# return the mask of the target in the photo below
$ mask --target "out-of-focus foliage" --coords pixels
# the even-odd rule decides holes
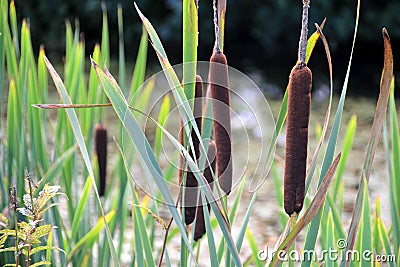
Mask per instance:
[[[286,73],[290,70],[293,60],[297,55],[297,44],[300,28],[301,1],[281,0],[253,1],[234,0],[228,1],[225,38],[226,52],[230,60],[230,65],[245,71],[259,69],[266,78],[283,88],[287,81]],[[78,18],[87,44],[86,51],[91,52],[95,43],[101,39],[101,0],[72,0],[68,1],[56,0],[16,0],[18,15],[31,18],[33,42],[36,49],[43,42],[48,52],[62,53],[64,49],[64,39],[65,20]],[[396,0],[380,1],[364,0],[361,4],[360,24],[353,64],[363,66],[352,78],[356,81],[371,82],[374,88],[378,88],[376,81],[380,79],[381,53],[371,54],[370,51],[378,51],[382,46],[380,35],[381,28],[386,27],[391,33],[392,43],[397,44],[400,39],[400,17],[398,13],[400,2]],[[355,10],[357,1],[341,0],[337,1],[323,0],[315,0],[311,2],[310,17],[310,31],[314,31],[313,23],[321,23],[326,16],[327,22],[324,32],[328,39],[335,62],[336,78],[341,81],[344,74],[348,53],[351,43]],[[149,16],[157,29],[173,64],[182,62],[182,0],[136,0],[137,5]],[[141,25],[131,0],[108,1],[106,1],[109,17],[111,47],[116,49],[118,40],[117,29],[117,4],[121,1],[125,19],[124,32],[127,48],[127,59],[133,61],[134,56],[132,51],[136,51],[141,32]],[[199,60],[208,60],[211,54],[213,43],[212,0],[200,0],[199,5],[199,47],[198,54]],[[325,62],[323,48],[319,47],[321,55],[316,58],[314,65],[319,66]],[[156,61],[153,54],[150,63]],[[110,52],[116,56],[118,50]],[[378,92],[368,92],[374,94]]]

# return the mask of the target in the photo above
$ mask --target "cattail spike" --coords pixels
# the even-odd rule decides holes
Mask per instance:
[[[305,182],[307,158],[308,136],[308,129],[311,99],[312,73],[310,69],[305,65],[300,63],[292,69],[289,80],[288,93],[288,107],[286,133],[286,155],[285,162],[284,185],[284,207],[286,212],[290,217],[294,212],[299,213],[303,206],[305,190]]]
[[[95,127],[95,148],[98,160],[99,174],[99,194],[100,196],[104,196],[106,188],[106,176],[107,154],[107,129],[101,124]]]
[[[221,188],[226,194],[230,193],[232,185],[232,170],[231,137],[230,105],[230,97],[228,77],[228,67],[226,57],[221,51],[220,53],[214,53],[210,60],[210,86],[213,100],[212,103],[213,107],[214,129],[215,140],[217,153],[217,165],[219,181]]]

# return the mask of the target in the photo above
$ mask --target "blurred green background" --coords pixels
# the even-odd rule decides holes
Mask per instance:
[[[230,65],[246,73],[250,73],[260,80],[259,86],[270,94],[279,95],[286,87],[289,73],[297,57],[297,48],[300,28],[301,0],[294,1],[284,0],[251,1],[241,0],[228,0],[226,23],[225,50]],[[398,62],[400,46],[400,1],[365,0],[361,2],[360,25],[357,39],[349,88],[349,95],[377,96],[383,61],[383,43],[381,35],[381,27],[386,27],[391,37],[395,63],[395,75],[399,68]],[[65,20],[79,20],[81,30],[84,34],[87,52],[92,53],[95,42],[99,42],[101,34],[101,4],[99,0],[16,0],[17,15],[30,18],[34,50],[38,51],[40,44],[44,44],[48,54],[57,60],[57,55],[62,55],[64,50]],[[357,1],[341,0],[312,0],[310,14],[310,32],[314,31],[314,23],[321,23],[326,16],[327,22],[324,31],[330,45],[333,61],[336,92],[341,89],[350,52],[353,33]],[[171,63],[176,64],[182,62],[182,20],[181,16],[182,0],[136,0],[138,6],[156,28],[164,44]],[[117,20],[117,3],[123,5],[125,42],[127,61],[134,61],[141,32],[141,24],[133,6],[133,0],[106,1],[110,29],[111,55],[113,59],[117,59],[118,47]],[[213,42],[212,0],[200,0],[199,5],[199,60],[208,60],[212,50]],[[314,73],[314,89],[319,90],[323,93],[329,80],[324,47],[319,43],[309,65]],[[154,53],[150,52],[149,57],[150,64],[155,63],[156,59]]]

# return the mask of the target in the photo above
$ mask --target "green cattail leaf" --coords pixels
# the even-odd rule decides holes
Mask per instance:
[[[198,12],[197,1],[191,0],[183,0],[183,66],[183,87],[186,97],[189,101],[189,105],[193,108],[195,83],[191,81],[195,81],[196,69],[196,64],[184,64],[187,63],[193,63],[197,61],[198,32]]]
[[[387,151],[387,158],[389,166],[389,170],[390,200],[393,234],[393,243],[395,251],[400,249],[400,215],[398,211],[400,210],[400,181],[396,177],[400,177],[400,139],[398,119],[396,111],[396,107],[394,93],[394,78],[391,85],[391,90],[389,102],[390,131],[391,143],[391,151],[388,144],[386,147]]]
[[[331,249],[335,248],[336,245],[334,233],[335,232],[333,220],[332,212],[329,212],[328,215],[327,219],[326,232],[326,247],[325,249],[331,248]],[[330,255],[325,255],[324,260],[325,264],[323,265],[329,267],[333,267],[337,266],[337,261],[333,259]]]
[[[383,247],[384,253],[384,255],[389,256],[395,256],[395,254],[393,254],[390,241],[388,232],[381,218],[379,217],[377,217],[377,223],[380,240]],[[395,267],[396,265],[395,261],[393,260],[388,260],[387,262],[388,266]]]
[[[137,194],[134,191],[133,183],[131,186],[135,206],[133,215],[136,222],[135,225],[139,229],[140,235],[142,242],[142,247],[145,253],[145,262],[150,266],[155,266],[154,258],[153,257],[152,253],[153,249],[150,243],[149,237],[145,228],[146,224],[143,219],[143,217],[140,208]],[[141,249],[137,247],[136,247],[136,249]],[[121,155],[123,156],[123,152]]]
[[[0,10],[1,8],[0,15],[1,15],[0,22],[0,103],[3,103],[4,92],[5,88],[4,89],[5,69],[5,40],[4,33],[5,29],[2,29],[7,26],[3,23],[3,20],[7,20],[8,18],[7,14],[3,14],[8,12],[7,11],[7,7],[6,9],[5,7],[3,11],[3,6],[5,5],[6,1],[1,1],[0,4]],[[4,112],[3,111],[3,105],[1,105],[0,109],[0,113]],[[0,122],[0,127],[3,128],[2,121],[1,119]]]
[[[358,0],[357,9],[352,46],[350,57],[342,90],[335,116],[331,132],[329,137],[328,142],[327,148],[325,153],[322,167],[319,180],[319,185],[321,184],[322,180],[326,173],[333,160],[342,116],[347,90],[349,77],[351,68],[352,58],[356,38],[358,29],[359,13],[360,8],[361,0]],[[316,243],[316,239],[318,235],[319,227],[322,213],[318,211],[318,213],[311,223],[309,230],[307,234],[305,243],[304,250],[311,250],[315,248]],[[301,267],[309,267],[312,262],[306,260],[302,262]]]
[[[252,197],[247,209],[244,217],[242,221],[241,220],[241,225],[240,230],[237,237],[236,242],[236,246],[238,251],[240,252],[242,247],[243,242],[247,227],[250,217],[255,201],[257,193],[255,192]],[[234,262],[232,261],[231,265],[234,266]]]
[[[51,262],[47,261],[42,261],[34,263],[31,265],[28,266],[33,267],[44,266],[51,265]]]
[[[2,26],[3,28],[1,33],[4,41],[4,48],[8,75],[9,79],[14,79],[15,83],[18,84],[18,71],[17,54],[19,55],[19,50],[17,51],[14,45],[10,30],[8,19],[9,19],[8,12],[8,1],[2,1],[2,7],[1,5],[2,13]]]
[[[153,179],[161,193],[165,201],[169,204],[168,207],[183,236],[184,240],[188,247],[190,247],[189,241],[185,233],[185,228],[181,222],[178,209],[173,205],[175,200],[173,200],[162,173],[148,142],[144,134],[130,110],[125,98],[124,98],[118,85],[109,73],[104,73],[94,61],[91,61],[103,86],[103,89],[113,105],[114,109],[124,126],[133,142],[139,157],[139,161],[142,167],[146,170],[145,172],[148,179],[152,179]],[[193,252],[191,251],[192,255],[194,256]],[[152,183],[151,180],[148,182]]]
[[[205,225],[209,251],[210,257],[210,262],[211,266],[219,266],[217,252],[215,244],[215,238],[213,234],[213,230],[209,211],[206,205],[204,205],[203,208]],[[202,203],[206,203],[205,195],[201,194],[202,198]]]
[[[229,218],[229,222],[230,222],[232,226],[236,217],[239,205],[242,198],[243,193],[244,189],[245,181],[247,179],[241,179],[241,181],[237,190],[235,194],[236,194],[235,198],[230,210]]]
[[[338,165],[337,174],[335,178],[334,187],[332,194],[334,198],[335,204],[337,199],[339,187],[342,180],[343,173],[345,169],[349,153],[351,150],[356,130],[357,123],[357,119],[356,115],[353,115],[348,123],[347,129],[345,135],[342,152],[342,156],[341,160]]]
[[[78,250],[79,249],[83,246],[85,246],[90,243],[93,242],[98,239],[98,237],[102,229],[105,228],[108,223],[113,219],[115,214],[115,210],[111,210],[103,219],[103,217],[98,220],[96,224],[92,227],[92,229],[81,238],[79,240],[75,245],[68,253],[67,257],[69,262],[71,259]]]
[[[9,87],[7,113],[7,163],[8,176],[9,185],[13,184],[12,179],[13,178],[12,171],[14,162],[18,157],[18,151],[19,135],[16,129],[17,125],[16,126],[17,121],[15,116],[17,113],[16,109],[17,105],[16,103],[17,99],[15,81],[11,79]]]
[[[249,243],[250,248],[252,253],[252,260],[254,265],[258,267],[263,267],[263,263],[262,262],[259,258],[259,253],[260,251],[257,245],[256,239],[253,234],[249,228],[247,228],[246,231],[246,237]]]
[[[360,188],[364,178],[368,183],[374,157],[377,148],[385,118],[390,92],[391,85],[393,81],[393,59],[392,50],[388,33],[385,28],[382,31],[384,42],[384,66],[382,74],[380,91],[375,114],[367,147],[366,154],[362,171],[362,176],[359,183],[359,188]],[[363,193],[359,189],[357,196],[351,223],[347,240],[347,245],[345,251],[351,250],[354,243],[360,219],[362,206],[363,200]],[[343,260],[341,266],[341,267],[345,264]]]
[[[92,180],[88,177],[84,185],[78,204],[74,213],[74,217],[71,226],[71,232],[72,230],[71,236],[71,240],[75,240],[79,231],[82,217],[86,205],[90,194],[90,189],[92,185]]]
[[[158,119],[158,123],[164,127],[168,116],[170,111],[170,100],[169,95],[166,95],[161,105],[161,106]],[[162,130],[159,128],[156,129],[155,140],[155,146],[154,144],[156,158],[158,158],[161,150],[162,140]]]
[[[293,227],[285,238],[280,244],[276,251],[279,251],[288,249],[294,241],[296,237],[302,229],[310,223],[317,215],[322,213],[321,207],[323,206],[325,198],[328,188],[335,173],[341,154],[339,153],[330,167],[325,176],[319,188],[312,201],[303,215]],[[277,266],[279,262],[278,254],[276,252],[268,264],[266,265],[271,267],[273,266]]]
[[[284,212],[283,205],[284,200],[283,199],[283,191],[282,178],[277,169],[277,165],[275,161],[272,163],[271,170],[272,180],[273,180],[276,196],[277,202],[280,208],[279,211],[280,220],[281,224],[281,231],[283,231],[288,220],[288,215]]]
[[[363,190],[363,204],[361,217],[362,225],[361,227],[360,225],[361,246],[360,252],[364,253],[364,252],[368,251],[373,252],[373,247],[372,234],[371,232],[372,228],[370,216],[371,215],[370,202],[368,186],[367,180],[364,177],[362,186],[360,190]],[[364,259],[362,256],[361,262],[361,266],[373,266],[373,260]],[[374,256],[373,255],[368,256]]]
[[[107,10],[106,3],[102,1],[101,5],[102,11],[102,30],[101,49],[101,53],[102,65],[109,67],[110,67],[110,53],[109,42],[110,44],[109,37],[109,32],[108,23]]]
[[[94,187],[96,197],[101,213],[105,227],[106,231],[106,235],[114,264],[117,266],[119,265],[118,258],[117,260],[115,249],[112,242],[112,238],[105,220],[106,220],[105,214],[103,209],[97,189],[95,185],[95,179],[89,155],[87,150],[78,119],[74,110],[72,109],[65,110],[67,115],[75,137],[76,141],[78,145],[83,158],[84,163],[88,172],[89,172],[89,176],[92,180],[91,182]],[[68,94],[62,81],[47,58],[45,56],[45,62],[50,74],[51,75],[56,86],[58,92],[63,103],[68,104],[72,104],[71,98]]]
[[[146,30],[144,26],[143,26],[141,39],[137,56],[135,63],[134,71],[132,75],[132,80],[130,90],[130,94],[129,103],[134,106],[134,104],[137,99],[136,93],[142,85],[144,81],[145,75],[147,58],[148,42],[148,35]],[[135,100],[133,97],[136,96]]]
[[[10,15],[11,29],[13,38],[14,46],[18,57],[20,55],[18,33],[18,28],[16,12],[14,1],[12,0],[10,3],[10,7],[9,9]]]
[[[345,239],[346,236],[345,232],[343,228],[342,219],[340,214],[330,194],[327,194],[327,202],[331,211],[330,211],[332,215],[333,225],[335,230],[336,238],[337,240],[341,239]]]
[[[118,4],[118,12],[117,10],[118,18],[118,26],[119,46],[119,84],[123,91],[125,92],[126,88],[126,71],[124,43],[124,37],[123,32],[124,34],[123,27],[123,15],[122,8],[121,4]]]

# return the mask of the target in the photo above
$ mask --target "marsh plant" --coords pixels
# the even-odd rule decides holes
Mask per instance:
[[[258,160],[259,172],[248,169],[236,178],[234,162],[243,153],[235,147],[235,130],[232,124],[235,113],[235,85],[232,81],[233,68],[229,68],[224,44],[227,4],[225,0],[213,1],[209,9],[214,11],[214,43],[209,43],[211,57],[206,74],[201,71],[197,56],[199,11],[196,0],[182,0],[182,45],[183,63],[179,69],[172,66],[157,31],[135,3],[135,8],[144,26],[132,74],[127,76],[122,9],[118,7],[118,76],[110,72],[109,30],[106,6],[102,5],[102,33],[100,42],[93,47],[90,56],[85,54],[85,42],[78,23],[65,22],[65,54],[47,58],[44,45],[40,47],[38,55],[32,47],[29,20],[18,21],[14,1],[0,0],[0,159],[0,266],[176,266],[294,266],[297,260],[290,257],[292,251],[340,250],[341,254],[371,252],[372,257],[353,260],[345,257],[302,258],[301,267],[318,266],[398,266],[400,254],[400,138],[394,91],[393,58],[388,30],[382,29],[384,62],[379,96],[361,170],[350,226],[342,222],[345,212],[343,206],[344,189],[348,186],[343,178],[348,170],[346,166],[356,134],[357,119],[354,115],[348,122],[342,122],[351,68],[353,48],[356,41],[361,1],[357,3],[353,42],[346,75],[335,111],[333,108],[333,69],[328,43],[323,32],[324,27],[329,27],[329,19],[316,26],[316,31],[308,35],[308,11],[313,5],[308,1],[297,1],[302,25],[298,60],[293,59],[294,66],[274,124],[267,124],[272,136]],[[324,121],[316,131],[316,137],[309,137],[309,124],[312,86],[310,58],[317,42],[321,42],[325,49],[329,74],[330,95]],[[250,224],[253,208],[263,212],[269,205],[257,206],[256,200],[270,167],[276,199],[267,200],[279,204],[280,213],[273,218],[281,224],[281,233],[275,233],[274,253],[265,257],[262,244],[257,240],[259,233]],[[372,165],[380,139],[383,143],[388,170],[389,202],[380,204],[379,198],[371,205],[368,183],[371,178]],[[148,43],[159,61],[166,84],[161,87],[146,71]],[[275,146],[286,122],[286,152],[284,164],[279,155],[274,156]],[[174,107],[178,112],[177,124],[181,124],[180,135],[168,127],[167,119]],[[157,114],[148,112],[152,98],[158,90],[164,90]],[[166,139],[173,148],[174,156],[167,163],[163,158],[163,145]],[[390,207],[390,223],[382,221],[381,204]],[[260,116],[254,115],[254,120],[264,125],[268,115],[266,111]],[[29,176],[25,179],[24,169],[42,181],[36,186]],[[59,191],[63,191],[62,208],[54,205]],[[309,138],[317,143],[315,150],[310,151]],[[392,255],[383,262],[376,260],[379,255]],[[243,95],[247,106],[253,107],[253,103]],[[59,99],[54,104],[54,89]],[[147,185],[152,191],[144,194]]]
[[[27,187],[23,196],[23,205],[19,206],[15,187],[10,187],[10,197],[8,213],[10,218],[15,218],[11,222],[4,214],[0,214],[1,225],[0,232],[0,253],[13,252],[15,261],[15,264],[8,264],[4,266],[38,266],[51,264],[50,257],[53,250],[60,250],[56,247],[52,246],[52,230],[53,226],[50,224],[43,224],[45,213],[51,208],[57,205],[54,201],[54,197],[61,194],[59,191],[60,187],[47,184],[43,185],[39,183],[36,185],[28,173],[26,176],[26,183]],[[36,254],[42,251],[46,251],[46,260],[42,260],[34,262],[32,260]]]

